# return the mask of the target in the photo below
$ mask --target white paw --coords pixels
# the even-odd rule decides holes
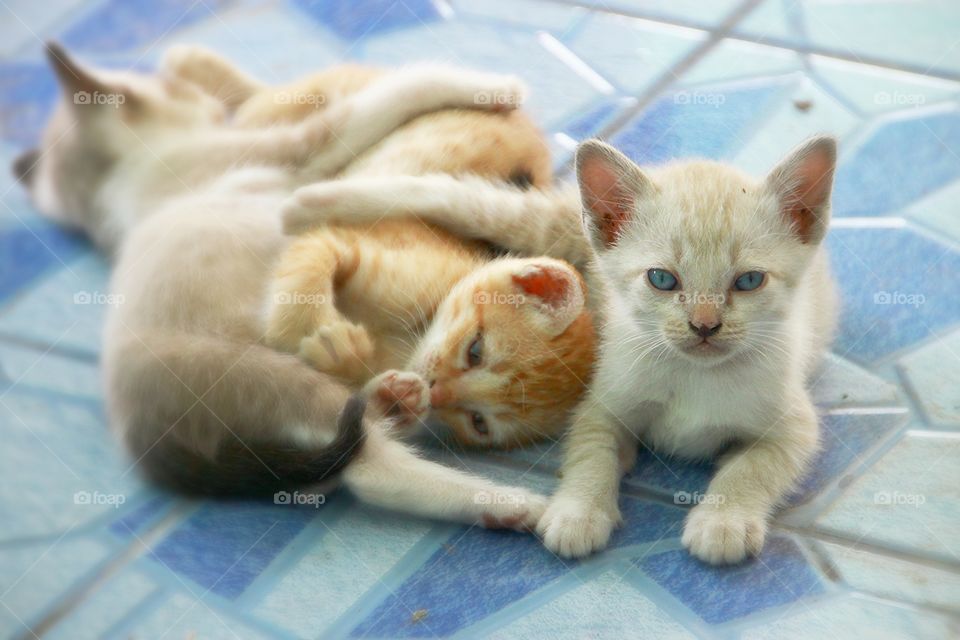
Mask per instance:
[[[682,539],[682,543],[692,555],[705,562],[716,565],[737,563],[745,559],[748,555],[758,555],[763,547],[767,526],[765,517],[735,508],[704,504],[700,504],[692,509],[686,519]]]
[[[533,531],[547,509],[548,499],[544,496],[519,488],[506,488],[499,490],[481,492],[474,500],[480,504],[490,505],[483,510],[479,524],[489,529],[511,529],[519,531]]]
[[[349,202],[345,201],[343,190],[340,186],[334,182],[311,185],[299,189],[281,205],[281,218],[284,233],[290,235],[301,233],[310,229],[329,224],[334,224],[342,221],[345,213],[349,211]]]
[[[607,545],[612,531],[620,522],[620,515],[617,510],[609,511],[575,499],[560,497],[552,501],[537,526],[537,533],[543,540],[546,547],[555,553],[565,558],[582,557],[602,549]]]

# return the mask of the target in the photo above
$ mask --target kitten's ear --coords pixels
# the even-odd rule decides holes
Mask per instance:
[[[131,106],[134,102],[133,97],[125,87],[115,86],[99,77],[95,71],[88,69],[73,59],[62,46],[55,42],[47,42],[46,47],[46,56],[63,92],[63,97],[69,104],[85,107],[103,105],[114,107],[121,105]],[[104,100],[99,96],[105,96],[112,99]]]
[[[524,264],[512,274],[512,280],[523,296],[522,304],[535,310],[541,322],[552,337],[560,334],[581,314],[585,303],[583,285],[577,273],[566,263],[551,260]]]
[[[587,235],[596,248],[609,249],[616,244],[627,222],[635,215],[636,201],[643,195],[653,190],[654,186],[638,166],[616,149],[599,140],[593,139],[580,144],[576,154],[576,168],[584,215],[584,224]]]
[[[801,144],[776,166],[766,179],[765,187],[777,198],[782,214],[804,243],[818,244],[827,232],[830,214],[830,199],[836,162],[836,139],[829,136],[818,136],[809,139]]]

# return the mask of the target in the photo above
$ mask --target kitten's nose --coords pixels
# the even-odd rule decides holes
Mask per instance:
[[[688,322],[688,326],[692,332],[705,339],[714,335],[721,329],[722,324],[719,321],[714,324],[707,324],[707,323],[696,325],[692,322]]]
[[[434,408],[441,408],[451,403],[453,395],[448,388],[442,385],[433,384],[430,388],[430,405]]]

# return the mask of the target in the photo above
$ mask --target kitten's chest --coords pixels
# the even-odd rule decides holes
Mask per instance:
[[[663,371],[663,376],[651,376],[651,383],[656,387],[654,409],[646,411],[645,419],[640,425],[639,434],[648,445],[661,452],[695,458],[712,456],[730,441],[750,437],[770,412],[770,399],[751,383],[750,378],[717,372],[680,373]]]

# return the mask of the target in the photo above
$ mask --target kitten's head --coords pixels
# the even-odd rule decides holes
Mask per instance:
[[[412,360],[411,367],[431,383],[431,403],[434,416],[449,426],[457,439],[467,445],[505,447],[518,446],[540,438],[558,435],[567,423],[568,414],[579,399],[589,379],[594,358],[595,340],[592,320],[585,306],[585,286],[580,274],[565,262],[548,258],[519,259],[505,258],[493,261],[460,281],[439,307]]]
[[[674,355],[703,366],[713,366],[738,356],[783,351],[787,338],[783,326],[795,303],[793,294],[827,231],[836,149],[834,138],[816,136],[790,153],[764,180],[758,182],[725,165],[704,161],[677,163],[646,173],[615,149],[599,141],[586,141],[577,152],[578,180],[583,201],[585,226],[618,316],[628,316],[638,330],[635,344],[625,345],[639,356],[666,357]]]
[[[43,134],[40,147],[23,153],[14,163],[13,171],[18,180],[27,188],[35,205],[41,213],[61,222],[90,231],[95,208],[94,195],[109,168],[129,151],[142,148],[148,139],[157,140],[157,130],[163,128],[183,129],[222,121],[226,113],[223,105],[188,81],[161,73],[152,75],[123,71],[91,69],[74,61],[61,46],[50,43],[46,48],[47,57],[61,90],[61,95]]]

